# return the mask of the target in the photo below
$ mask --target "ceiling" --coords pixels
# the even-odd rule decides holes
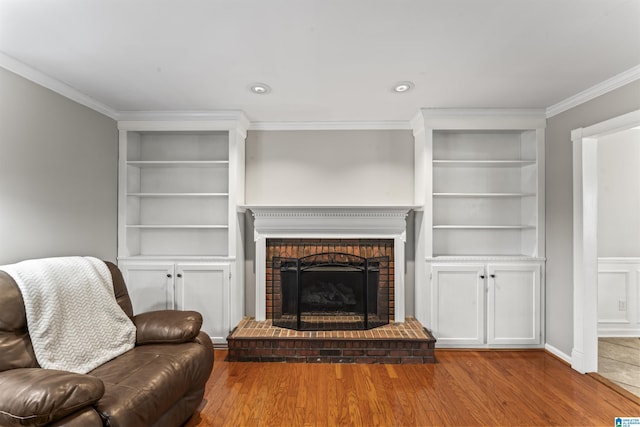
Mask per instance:
[[[0,53],[65,84],[117,112],[136,111],[180,111],[243,110],[252,122],[379,121],[409,120],[420,108],[547,108],[640,64],[640,0],[627,0],[207,0],[0,0]],[[266,82],[273,90],[267,95],[255,95],[248,89],[252,82]],[[395,82],[407,80],[415,84],[410,92],[395,93],[391,90]]]

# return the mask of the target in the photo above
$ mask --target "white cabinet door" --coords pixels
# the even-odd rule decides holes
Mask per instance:
[[[435,336],[439,345],[479,345],[485,343],[485,282],[483,265],[433,265],[432,270],[432,332]]]
[[[152,311],[169,309],[173,309],[174,293],[173,282],[174,268],[174,263],[128,263],[123,263],[119,266],[123,274],[130,298],[133,306],[134,314]]]
[[[541,282],[539,265],[509,265],[487,264],[488,279],[487,322],[487,344],[541,344],[541,304]]]
[[[229,264],[188,264],[178,263],[176,267],[176,308],[180,310],[192,310],[200,312],[203,317],[202,330],[209,334],[215,344],[226,345],[226,339],[230,331],[229,310]]]

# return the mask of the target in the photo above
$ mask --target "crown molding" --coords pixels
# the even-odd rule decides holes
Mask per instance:
[[[252,122],[248,130],[257,131],[307,130],[411,130],[411,125],[409,121],[322,121],[318,122]]]
[[[239,110],[214,110],[210,111],[204,110],[198,110],[188,111],[118,111],[118,119],[122,121],[179,121],[220,120],[238,120],[249,123],[244,113]]]
[[[493,129],[515,130],[528,129],[544,129],[546,125],[545,109],[519,109],[497,108],[476,109],[460,108],[422,108],[418,112],[411,121],[412,128],[415,136],[419,134],[423,128],[456,130],[457,129]]]
[[[546,118],[550,118],[563,112],[587,102],[597,97],[605,94],[630,83],[640,79],[640,65],[636,66],[617,75],[593,86],[583,91],[549,107],[546,110]]]
[[[0,51],[0,67],[1,67],[41,86],[59,94],[75,102],[107,116],[115,120],[118,120],[118,112],[112,108],[82,93],[70,86],[35,69]]]
[[[418,117],[424,113],[433,116],[432,114],[453,116],[457,115],[474,116],[498,114],[516,116],[542,113],[547,119],[635,81],[640,79],[640,64],[553,105],[541,110],[490,109],[421,109],[412,119],[405,121],[356,121],[282,122],[250,122],[243,113],[241,119],[237,115],[238,111],[119,111],[98,101],[70,86],[0,51],[0,67],[5,69],[91,109],[115,120],[129,121],[142,120],[180,121],[197,120],[239,120],[243,128],[251,130],[411,130],[415,132],[424,125]]]
[[[237,110],[217,110],[215,111],[123,111],[118,114],[118,128],[121,130],[213,130],[236,129],[245,137],[250,123],[244,112]]]

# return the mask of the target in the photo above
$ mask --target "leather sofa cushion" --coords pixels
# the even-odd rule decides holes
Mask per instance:
[[[0,373],[0,426],[42,426],[54,421],[61,419],[72,413],[95,403],[102,397],[105,390],[102,381],[92,376],[38,368],[24,368],[5,371]]]
[[[182,343],[192,341],[199,334],[202,323],[202,317],[200,313],[193,311],[162,310],[149,312],[136,315],[132,318],[137,330],[136,345],[141,345],[159,343]]]
[[[104,381],[106,392],[95,407],[107,425],[114,427],[151,425],[189,391],[205,385],[211,367],[203,363],[202,352],[212,352],[212,349],[194,342],[179,344],[153,344],[137,347],[88,373]]]
[[[94,407],[87,407],[76,412],[58,421],[48,425],[47,427],[103,427],[102,420],[96,411]]]
[[[27,329],[26,314],[24,308],[24,302],[18,287],[13,278],[3,271],[0,271],[0,371],[19,368],[35,368],[39,366],[35,357],[29,334]]]

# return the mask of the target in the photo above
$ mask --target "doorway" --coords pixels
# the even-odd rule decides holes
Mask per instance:
[[[581,373],[596,372],[598,365],[598,243],[597,235],[598,199],[597,191],[598,185],[597,175],[598,139],[614,133],[640,126],[640,110],[632,112],[585,128],[574,129],[571,134],[573,145],[573,247],[574,257],[573,261],[574,307],[574,343],[571,356],[573,368]]]

